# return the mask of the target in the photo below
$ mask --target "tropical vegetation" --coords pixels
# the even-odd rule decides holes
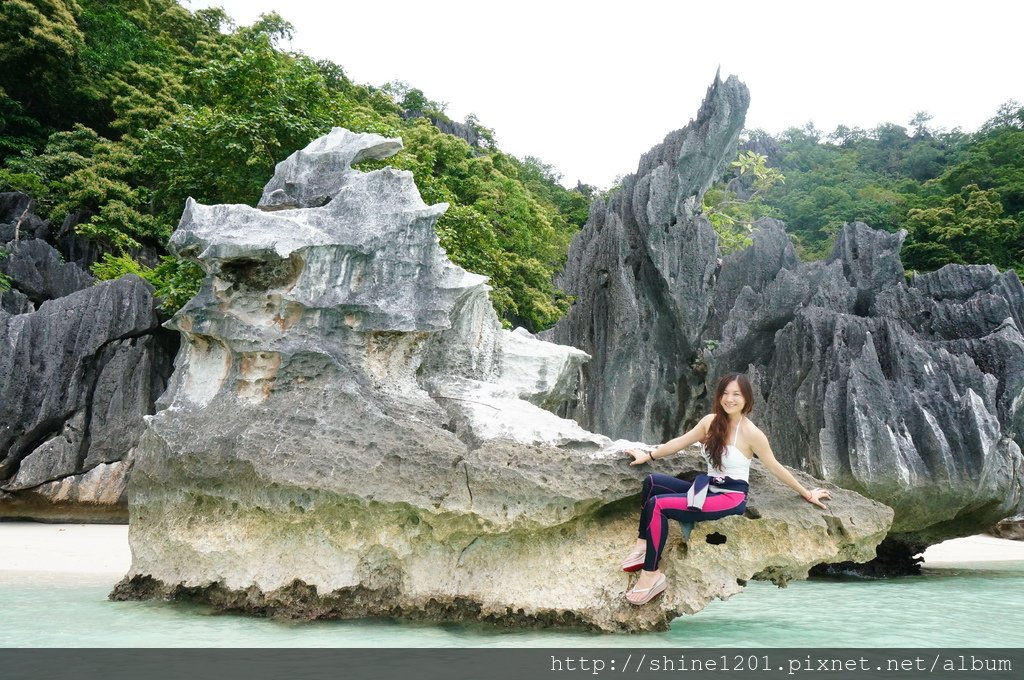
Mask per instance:
[[[827,136],[809,124],[774,136],[761,131],[749,131],[745,146],[764,157],[768,166],[785,176],[756,198],[759,214],[782,218],[806,260],[828,256],[841,224],[858,220],[885,231],[906,230],[907,236],[901,254],[907,270],[930,271],[949,263],[987,264],[1024,273],[1024,106],[1014,101],[1005,103],[980,129],[972,133],[929,128],[930,115],[921,111],[907,125],[883,124],[869,130],[840,126]]]
[[[136,272],[154,283],[167,311],[177,309],[198,286],[199,269],[168,254],[165,246],[188,195],[203,203],[255,203],[276,163],[334,126],[401,137],[406,148],[387,164],[412,171],[427,203],[448,202],[451,207],[437,224],[440,240],[454,262],[491,278],[494,305],[504,322],[540,331],[563,315],[570,301],[552,283],[554,273],[563,267],[569,240],[585,221],[590,189],[565,190],[555,169],[535,158],[516,158],[499,150],[492,132],[471,115],[463,124],[477,144],[441,132],[434,123],[448,120],[441,106],[405,83],[376,88],[353,83],[339,65],[281,49],[293,28],[277,14],[266,15],[250,26],[235,26],[219,8],[190,12],[172,0],[10,0],[0,4],[0,44],[11,47],[0,52],[0,191],[21,190],[36,198],[36,211],[58,224],[70,215],[77,219],[76,233],[97,243],[104,256],[92,269],[101,278]]]

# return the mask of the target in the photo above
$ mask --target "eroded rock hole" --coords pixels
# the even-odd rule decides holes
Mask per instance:
[[[721,545],[726,543],[727,539],[725,536],[717,532],[714,532],[707,535],[705,539],[708,544],[715,545]]]
[[[230,283],[238,290],[264,290],[285,287],[293,283],[297,278],[301,267],[299,258],[290,258],[282,260],[266,261],[244,258],[224,262],[220,267],[219,277]]]

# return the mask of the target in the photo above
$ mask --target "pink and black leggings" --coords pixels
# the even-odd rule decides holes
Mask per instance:
[[[651,474],[644,480],[641,497],[642,505],[639,527],[639,537],[647,540],[647,550],[643,569],[649,571],[656,570],[667,539],[669,519],[688,523],[717,519],[727,516],[743,514],[746,506],[746,482],[726,478],[726,483],[717,486],[742,488],[743,493],[708,493],[701,510],[688,509],[687,494],[692,482],[661,474]]]

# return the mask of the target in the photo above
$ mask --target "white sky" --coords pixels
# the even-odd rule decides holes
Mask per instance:
[[[944,0],[770,1],[730,0],[678,1],[476,0],[359,0],[181,0],[186,7],[222,6],[240,25],[250,23],[263,12],[276,11],[297,28],[289,49],[337,62],[354,82],[375,85],[403,79],[435,101],[448,102],[447,114],[457,121],[474,112],[483,124],[494,129],[500,149],[518,156],[533,155],[558,168],[567,187],[578,180],[604,188],[617,176],[634,172],[641,154],[693,117],[719,65],[723,77],[735,73],[752,91],[746,126],[776,132],[811,121],[827,134],[839,124],[869,128],[886,121],[905,126],[918,110],[933,114],[932,127],[974,130],[1009,99],[1024,101],[1023,3],[1012,0]]]

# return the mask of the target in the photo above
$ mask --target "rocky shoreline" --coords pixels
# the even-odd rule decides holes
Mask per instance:
[[[635,532],[636,509],[631,506],[644,471],[629,467],[622,449],[637,444],[592,433],[554,413],[572,398],[585,353],[502,329],[486,295],[486,280],[452,265],[438,245],[433,223],[447,206],[425,206],[409,174],[388,169],[366,173],[350,168],[353,159],[394,154],[401,141],[336,129],[280,164],[259,208],[188,204],[171,245],[200,261],[208,276],[200,292],[167,324],[183,334],[176,370],[137,448],[130,491],[132,568],[112,595],[117,598],[186,596],[224,607],[305,617],[391,616],[569,626],[614,631],[662,630],[675,617],[737,592],[750,578],[784,582],[805,577],[813,565],[834,560],[867,561],[892,522],[889,508],[835,486],[829,513],[821,513],[755,465],[748,514],[698,528],[689,547],[665,558],[678,583],[655,607],[634,608],[622,600],[626,575],[608,571]],[[659,471],[681,474],[702,466],[695,453],[659,465]],[[743,88],[734,78],[722,90]],[[709,532],[725,540],[704,541]]]
[[[383,159],[401,149],[401,140],[335,129],[279,164],[258,206],[187,204],[171,246],[204,267],[203,288],[161,330],[146,282],[131,276],[43,300],[26,295],[33,277],[21,273],[0,317],[0,366],[22,379],[3,394],[38,396],[5,400],[8,440],[0,466],[0,515],[68,518],[67,508],[83,508],[83,516],[118,520],[127,500],[133,563],[113,599],[182,598],[255,614],[302,618],[392,617],[624,631],[658,630],[757,579],[782,584],[833,564],[869,562],[884,539],[883,558],[868,568],[890,572],[932,542],[985,528],[1019,507],[1024,473],[1019,437],[1024,379],[1024,291],[1015,275],[984,267],[951,267],[908,280],[898,260],[902,236],[847,224],[828,262],[798,263],[781,224],[762,221],[751,248],[719,260],[716,234],[697,207],[732,155],[750,96],[735,77],[713,83],[695,120],[646,154],[617,194],[592,206],[590,221],[574,242],[563,284],[578,300],[566,318],[544,337],[503,329],[489,301],[486,279],[449,262],[433,228],[448,206],[424,204],[409,172],[352,170],[358,159]],[[636,609],[621,599],[629,577],[610,569],[635,534],[635,498],[644,470],[628,467],[623,448],[667,441],[707,410],[707,383],[725,370],[746,370],[759,393],[754,417],[805,485],[830,487],[835,499],[826,513],[805,503],[754,463],[747,513],[697,527],[689,545],[670,548],[663,564],[674,586],[654,605]],[[703,466],[694,453],[660,463],[655,471],[684,476]],[[56,262],[41,245],[33,262]]]

